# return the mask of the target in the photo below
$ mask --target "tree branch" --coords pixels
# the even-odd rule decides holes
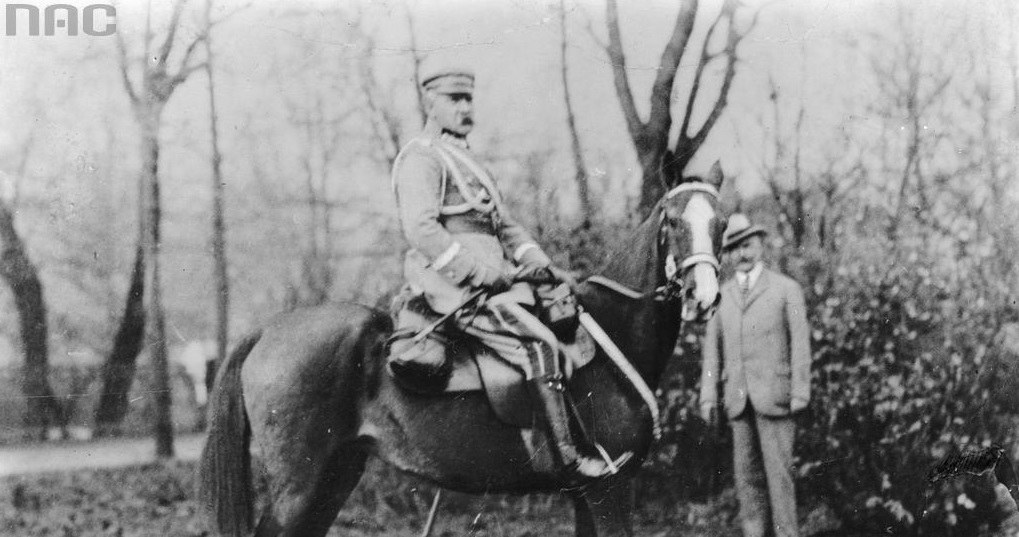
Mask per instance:
[[[174,89],[180,84],[187,80],[188,77],[193,73],[197,71],[206,69],[207,62],[203,62],[190,66],[191,67],[184,68],[169,80],[169,89],[168,94],[173,92]]]
[[[208,32],[211,28],[211,23],[209,23],[207,28],[198,34],[187,46],[179,65],[178,76],[189,69],[188,65],[193,54],[197,47],[207,39]]]
[[[613,78],[617,96],[623,111],[629,133],[635,141],[645,135],[646,126],[640,119],[626,72],[626,60],[623,51],[619,26],[617,0],[607,0],[606,23],[608,28],[609,44],[606,50],[608,54],[613,74]]]
[[[173,6],[173,10],[169,24],[166,37],[160,47],[156,60],[156,65],[165,65],[173,46],[176,34],[184,7],[188,0],[176,0]]]
[[[729,10],[728,38],[724,52],[727,62],[722,84],[717,98],[705,122],[696,133],[688,138],[686,146],[694,150],[702,144],[727,105],[727,99],[736,71],[735,67],[738,60],[737,49],[743,38],[751,32],[756,25],[760,11],[756,12],[746,31],[741,33],[737,30],[735,18],[736,1],[730,0],[723,9]],[[681,132],[680,137],[686,137],[686,133]]]
[[[129,98],[133,104],[138,104],[138,96],[130,80],[128,68],[128,57],[124,40],[121,32],[115,32],[118,53],[119,67],[122,83]]]
[[[663,141],[667,139],[669,130],[671,126],[671,115],[672,91],[678,67],[687,45],[695,22],[698,5],[698,0],[686,0],[682,4],[677,15],[672,35],[661,55],[657,74],[653,83],[650,101],[650,112],[648,127],[652,132],[662,134]]]
[[[608,52],[609,46],[605,40],[595,32],[590,15],[586,10],[581,9],[579,10],[583,15],[585,25],[585,29],[592,41],[604,51]]]
[[[716,56],[708,52],[709,45],[722,19],[726,14],[726,9],[723,8],[718,15],[709,28],[702,46],[699,60],[695,72],[689,97],[688,97],[680,130],[680,136],[684,136],[688,133],[694,104],[698,96],[701,83],[706,66]]]
[[[422,125],[427,121],[427,116],[424,104],[423,93],[420,82],[420,68],[422,60],[418,47],[413,15],[408,4],[406,12],[411,53],[413,62],[413,81],[416,92],[417,100],[417,107],[421,120]]]

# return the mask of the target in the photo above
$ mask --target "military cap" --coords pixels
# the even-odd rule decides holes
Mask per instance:
[[[442,55],[432,55],[423,60],[419,68],[420,83],[423,89],[436,91],[440,93],[473,93],[475,75],[473,69],[461,62],[455,60]]]
[[[736,213],[729,218],[727,227],[723,234],[723,242],[722,246],[723,250],[729,250],[744,240],[755,235],[766,235],[767,233],[762,227],[752,224],[745,214],[740,213]]]

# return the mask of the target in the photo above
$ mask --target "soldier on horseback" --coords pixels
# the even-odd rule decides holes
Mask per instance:
[[[542,274],[554,280],[575,284],[569,273],[551,265],[550,258],[506,210],[492,176],[471,151],[466,138],[473,127],[474,71],[461,65],[435,62],[422,66],[420,82],[428,118],[423,133],[404,146],[393,167],[393,183],[403,232],[411,247],[405,258],[405,308],[429,309],[432,316],[449,314],[457,330],[472,336],[508,362],[523,371],[532,397],[543,412],[549,434],[563,466],[580,478],[597,478],[610,472],[610,466],[604,459],[581,454],[571,438],[557,337],[534,313],[536,304],[534,286],[523,281],[529,275]],[[389,365],[394,375],[405,384],[441,381],[450,374],[450,365],[445,352],[397,352],[395,347]],[[458,311],[475,296],[482,298],[470,311]]]

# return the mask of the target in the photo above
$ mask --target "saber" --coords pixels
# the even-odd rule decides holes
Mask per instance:
[[[613,363],[633,385],[648,407],[651,415],[653,435],[656,441],[661,439],[661,433],[658,404],[654,394],[640,375],[615,344],[589,313],[580,309],[578,317],[580,322],[603,349]]]
[[[480,289],[469,296],[454,309],[422,329],[412,339],[413,343],[417,344],[424,340],[429,334],[433,332],[450,319],[483,295],[487,293],[487,289]]]

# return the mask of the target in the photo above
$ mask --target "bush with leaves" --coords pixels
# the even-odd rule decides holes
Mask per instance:
[[[851,262],[836,271],[826,289],[814,288],[810,301],[814,354],[811,408],[798,441],[801,494],[827,499],[850,530],[903,535],[979,535],[989,529],[993,517],[987,499],[992,483],[986,480],[947,479],[933,484],[927,477],[938,462],[957,450],[987,448],[994,443],[1007,445],[1011,439],[1010,422],[994,394],[999,383],[994,371],[1002,361],[1003,350],[994,345],[1004,317],[1003,305],[983,296],[986,288],[954,272],[936,273],[906,254],[902,264]]]

